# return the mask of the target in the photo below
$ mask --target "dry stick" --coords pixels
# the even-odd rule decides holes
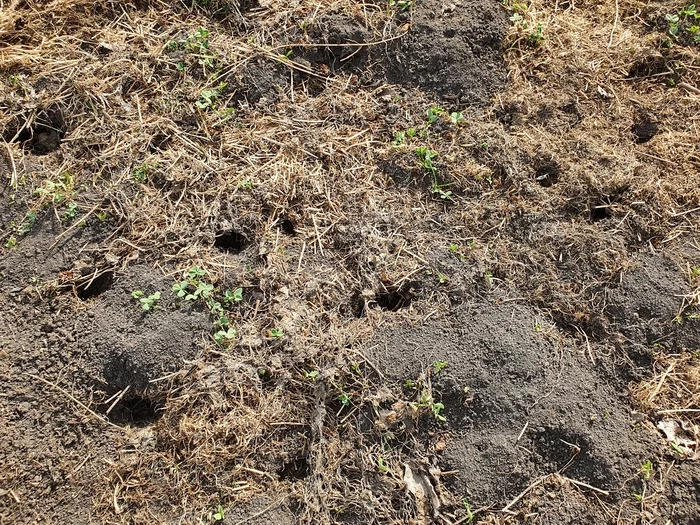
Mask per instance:
[[[510,508],[523,498],[525,495],[545,481],[549,475],[543,476],[537,479],[529,486],[518,495],[509,503],[500,511],[506,513],[510,512]]]
[[[274,508],[281,506],[284,501],[285,501],[286,497],[283,498],[273,503],[259,512],[250,516],[249,516],[242,520],[235,523],[234,525],[243,525],[250,522],[252,520],[265,514]]]
[[[665,410],[661,410],[656,412],[658,414],[663,414],[684,413],[700,413],[700,409],[669,409]]]
[[[658,394],[666,378],[675,366],[675,362],[670,365],[662,375],[658,382],[656,386],[648,398],[647,402],[651,402]]]
[[[41,381],[46,384],[55,389],[64,395],[84,409],[101,422],[108,425],[120,430],[124,430],[123,428],[107,420],[92,410],[86,405],[81,402],[65,390],[57,385],[54,384],[45,379],[35,375],[27,373],[24,374],[29,377]]]
[[[131,387],[131,385],[127,385],[117,396],[106,412],[106,415],[110,415],[109,414],[122,399],[126,393]]]
[[[618,22],[619,14],[619,0],[615,0],[615,16],[610,36],[608,45],[608,49],[612,46],[614,33]]]
[[[684,82],[680,82],[676,85],[692,93],[696,94],[700,94],[700,89],[688,83]]]
[[[606,490],[601,489],[580,481],[569,478],[565,476],[559,476],[564,480],[569,482],[577,486],[589,489],[594,491],[603,495],[609,496],[610,492]]]
[[[101,203],[98,203],[91,209],[88,212],[80,221],[76,221],[73,225],[63,232],[57,236],[53,244],[49,248],[49,250],[53,249],[63,237],[64,237],[79,226],[91,215],[100,207]]]

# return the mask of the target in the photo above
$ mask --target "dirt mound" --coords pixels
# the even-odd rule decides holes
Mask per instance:
[[[86,339],[94,350],[93,363],[103,375],[110,391],[115,392],[129,386],[136,390],[145,389],[150,381],[181,368],[186,360],[194,358],[199,352],[195,341],[203,336],[208,325],[208,313],[191,308],[188,304],[179,304],[171,292],[172,282],[157,272],[145,266],[133,266],[122,275],[116,276],[113,287],[96,298],[85,320],[83,330],[87,335]],[[131,294],[136,291],[142,291],[145,297],[161,291],[161,298],[156,303],[154,310],[143,311],[140,304]]]
[[[410,21],[411,26],[407,35],[400,41],[395,52],[387,53],[387,77],[390,82],[415,86],[456,103],[469,104],[487,102],[493,94],[505,85],[507,72],[502,52],[502,43],[508,27],[506,11],[499,2],[492,0],[477,0],[464,5],[433,0],[426,0],[415,4]]]
[[[689,301],[692,291],[687,281],[687,277],[672,260],[660,255],[640,254],[632,268],[622,275],[620,286],[610,292],[610,306],[606,309],[616,327],[632,342],[638,345],[652,345],[664,343],[674,348],[697,348],[700,343],[700,324]]]
[[[414,328],[398,328],[384,332],[374,343],[369,357],[395,381],[412,380],[441,361],[448,365],[432,378],[433,398],[443,404],[448,435],[445,450],[435,459],[442,471],[458,470],[459,474],[448,485],[452,493],[465,494],[477,505],[498,502],[505,504],[541,476],[557,473],[605,490],[620,489],[639,467],[638,461],[644,451],[639,434],[633,435],[634,422],[625,401],[596,371],[592,363],[576,352],[533,310],[522,306],[479,303],[471,306],[445,320]]]

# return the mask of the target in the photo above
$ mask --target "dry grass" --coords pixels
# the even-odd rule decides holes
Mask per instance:
[[[391,146],[395,131],[422,124],[433,99],[414,88],[400,89],[400,118],[387,121],[383,87],[364,89],[356,76],[337,75],[296,55],[316,42],[301,27],[313,27],[328,13],[341,12],[363,23],[377,48],[402,34],[385,5],[350,1],[281,3],[270,0],[245,13],[238,5],[224,17],[211,15],[223,1],[208,9],[158,1],[130,4],[56,0],[0,3],[1,128],[13,131],[3,144],[11,182],[24,209],[42,210],[48,201],[33,198],[35,189],[72,177],[70,197],[82,211],[110,225],[97,258],[101,268],[122,267],[144,259],[174,277],[193,264],[206,267],[216,284],[232,282],[260,290],[262,307],[233,321],[242,337],[226,356],[210,342],[204,359],[160,391],[166,396],[162,418],[153,429],[127,436],[124,454],[105,468],[106,485],[94,488],[97,513],[112,522],[206,522],[218,504],[243,505],[253,497],[297,502],[302,523],[331,522],[344,514],[377,523],[405,523],[416,511],[403,494],[401,450],[384,451],[376,432],[365,429],[360,407],[384,402],[378,374],[351,349],[382,325],[417,321],[447,310],[455,300],[450,293],[479,281],[479,292],[528,297],[574,335],[599,336],[605,332],[603,286],[614,283],[630,260],[630,248],[668,248],[678,251],[698,233],[700,147],[699,143],[700,57],[697,46],[663,46],[667,3],[634,1],[532,2],[510,31],[507,51],[510,85],[487,110],[469,110],[475,121],[429,138],[426,145],[440,152],[439,164],[455,197],[455,204],[432,199],[425,185],[401,186],[378,167],[387,160],[421,176],[412,148]],[[696,357],[657,355],[657,366],[669,372],[637,387],[641,406],[654,411],[698,409],[700,369]],[[67,130],[60,155],[30,156],[11,138],[47,119]],[[234,229],[257,247],[258,258],[249,268],[234,265],[212,244],[218,231]],[[215,67],[200,63],[205,53],[167,50],[168,43],[193,35],[199,26],[209,29],[209,51]],[[390,314],[375,307],[380,294],[398,289],[412,292],[411,308]],[[249,76],[256,66],[286,88],[268,89],[259,105],[246,100],[261,77]],[[318,408],[347,390],[354,396],[352,413],[327,414]],[[648,117],[659,123],[659,131],[650,141],[636,145],[633,125]],[[276,475],[301,456],[308,465],[302,481]],[[213,109],[195,108],[203,93],[225,83]],[[260,338],[274,326],[285,331],[284,352]],[[551,188],[532,182],[544,169],[558,178]],[[616,219],[603,228],[590,218],[601,209]],[[448,245],[456,244],[462,257],[458,264],[449,261]],[[530,34],[540,23],[545,40],[534,46]],[[454,279],[446,289],[436,276],[443,273]],[[310,368],[321,372],[315,381],[303,376]],[[352,373],[352,362],[361,363],[362,376]],[[283,222],[293,225],[294,235],[282,232]],[[380,457],[389,473],[376,469]],[[293,47],[292,60],[280,56]]]

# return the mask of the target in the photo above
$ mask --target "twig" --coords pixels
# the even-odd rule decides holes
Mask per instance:
[[[618,21],[619,15],[619,0],[615,0],[615,16],[610,36],[608,45],[608,49],[612,46],[614,33],[615,32]]]
[[[600,494],[608,496],[611,495],[609,491],[601,489],[580,481],[569,478],[565,476],[559,476],[564,480],[569,482],[577,486],[589,489]]]
[[[103,423],[118,429],[120,430],[124,430],[123,428],[109,421],[92,410],[86,405],[81,402],[65,390],[57,385],[54,384],[45,379],[35,375],[27,373],[24,374],[27,376],[40,381],[48,385],[61,393],[67,397],[88,412],[98,420]]]
[[[547,478],[549,476],[543,476],[535,480],[535,481],[529,486],[518,495],[509,503],[505,507],[501,509],[501,512],[509,512],[511,507],[513,506],[532,490],[543,483]]]
[[[700,89],[688,83],[684,82],[680,82],[676,85],[692,93],[696,94],[700,94]]]

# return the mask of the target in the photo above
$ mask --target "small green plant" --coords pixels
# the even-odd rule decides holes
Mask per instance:
[[[4,246],[8,249],[11,249],[15,247],[17,243],[17,238],[14,236],[10,236]]]
[[[439,272],[438,271],[436,275],[440,284],[445,284],[449,282],[449,278],[446,274]]]
[[[225,517],[225,510],[220,503],[217,507],[217,512],[213,515],[213,519],[216,521],[222,521]]]
[[[350,405],[351,401],[351,396],[345,392],[342,392],[338,397],[338,399],[344,407],[346,407]]]
[[[221,330],[217,331],[214,335],[214,340],[221,346],[227,346],[230,342],[236,338],[238,334],[236,330],[232,327],[228,327],[228,330]]]
[[[416,154],[422,163],[423,167],[432,174],[436,174],[437,170],[432,160],[439,156],[437,152],[428,148],[421,146],[416,149]]]
[[[21,83],[21,77],[13,74],[14,75],[9,75],[8,78],[9,83],[15,86],[19,86]]]
[[[62,204],[68,200],[74,193],[74,177],[69,173],[64,173],[58,181],[54,181],[48,179],[44,181],[41,187],[35,190],[34,194],[40,197],[45,198],[53,205]]]
[[[463,522],[466,524],[468,524],[472,522],[475,516],[474,515],[471,505],[466,497],[463,501],[464,509],[465,507],[466,517],[466,521]]]
[[[285,334],[283,330],[277,328],[273,328],[268,331],[268,333],[269,337],[276,338],[280,338],[284,337]]]
[[[195,102],[196,106],[200,109],[204,110],[209,109],[214,109],[217,98],[220,96],[224,89],[228,85],[225,83],[220,83],[216,88],[205,90],[201,93],[199,100]]]
[[[434,418],[445,423],[446,419],[440,412],[445,408],[444,404],[437,402],[435,402],[429,389],[424,386],[421,391],[420,396],[418,401],[409,403],[413,410],[420,414],[421,409],[427,409],[432,414]]]
[[[144,292],[140,290],[136,290],[131,293],[133,298],[137,299],[140,303],[143,311],[149,311],[154,310],[159,308],[156,302],[161,299],[161,295],[160,291],[157,291],[151,295],[145,296]]]
[[[136,168],[133,172],[132,176],[134,181],[138,183],[146,183],[151,169],[147,164],[142,164]]]
[[[434,361],[432,365],[433,369],[433,373],[437,375],[438,374],[442,371],[448,366],[448,362],[444,361]]]
[[[64,213],[64,217],[67,219],[74,219],[76,216],[78,209],[78,205],[74,202],[70,202],[67,206],[63,213]]]
[[[380,471],[384,473],[388,473],[390,469],[389,468],[385,460],[382,456],[377,456],[377,466]]]
[[[465,121],[465,118],[462,112],[452,112],[450,115],[450,121],[454,124],[456,125]]]
[[[353,373],[359,376],[363,375],[362,374],[362,372],[358,363],[353,362],[352,364],[351,362],[350,368]]]
[[[653,471],[653,465],[651,461],[652,460],[648,460],[643,464],[641,466],[641,471],[642,477],[646,480],[650,479],[651,476]]]
[[[224,303],[230,306],[243,301],[243,288],[237,288],[233,291],[229,290],[226,290],[223,297]]]
[[[318,370],[314,370],[308,371],[304,369],[302,369],[302,373],[303,373],[305,378],[313,380],[319,375],[319,371]]]
[[[664,16],[669,25],[668,32],[673,38],[678,38],[680,34],[685,33],[689,35],[695,43],[700,43],[700,14],[694,2],[686,7],[682,8],[677,13],[669,13]]]
[[[390,0],[390,7],[398,9],[402,12],[410,10],[413,5],[413,0]]]
[[[697,277],[699,277],[700,275],[700,266],[692,266],[690,269],[691,275]]]
[[[546,40],[546,35],[545,37],[542,24],[538,24],[528,35],[530,40],[536,45],[545,40]]]
[[[406,133],[401,131],[397,131],[395,137],[395,138],[392,142],[393,147],[397,147],[401,145],[405,142],[406,138]]]
[[[440,116],[444,113],[445,109],[435,106],[431,106],[427,111],[428,125],[433,124],[439,120]]]

